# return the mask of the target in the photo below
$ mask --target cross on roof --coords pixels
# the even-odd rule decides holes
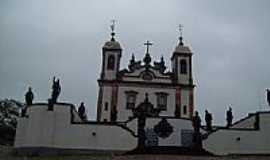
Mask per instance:
[[[149,53],[149,46],[154,45],[151,43],[147,40],[147,42],[143,44],[146,45],[146,53]]]
[[[183,31],[183,26],[184,25],[180,24],[179,24],[178,28],[179,26],[180,37],[182,37]]]
[[[111,41],[115,41],[115,37],[114,39],[115,34],[114,29],[115,31],[115,24],[116,20],[112,19],[114,20],[111,20],[112,24],[110,26],[111,30],[112,30],[111,35],[112,37],[111,36]]]
[[[112,19],[114,20],[111,20],[111,24],[112,23],[110,27],[111,27],[112,32],[114,32],[116,20]]]

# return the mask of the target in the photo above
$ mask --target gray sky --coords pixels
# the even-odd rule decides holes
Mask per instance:
[[[270,87],[269,61],[270,39],[270,0],[264,0],[174,0],[163,1],[159,0],[91,0],[82,0],[78,1],[72,0],[0,0],[0,98],[12,98],[23,101],[28,86],[32,85],[35,95],[35,101],[45,101],[50,96],[52,76],[56,76],[61,78],[62,92],[59,100],[78,104],[82,101],[86,102],[91,120],[95,118],[98,87],[96,81],[99,76],[101,64],[101,47],[110,37],[109,25],[111,19],[117,19],[116,37],[124,49],[120,68],[126,67],[133,52],[139,60],[143,57],[145,50],[143,44],[147,39],[155,43],[150,49],[151,55],[156,61],[163,54],[170,69],[170,57],[174,48],[177,44],[179,33],[177,27],[179,23],[184,24],[184,41],[186,45],[190,46],[193,52],[194,79],[197,86],[195,92],[195,101],[196,107],[204,116],[204,109],[208,108],[213,114],[215,123],[224,124],[225,111],[228,105],[232,105],[236,120],[250,112],[260,109],[267,109],[265,98],[265,88]]]

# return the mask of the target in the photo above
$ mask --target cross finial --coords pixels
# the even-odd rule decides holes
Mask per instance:
[[[112,23],[110,27],[111,27],[112,32],[114,32],[116,20],[114,19],[112,19],[111,22]]]
[[[154,45],[152,43],[147,40],[147,42],[143,44],[146,45],[146,53],[149,53],[149,46]]]
[[[111,35],[112,36],[111,40],[114,41],[115,39],[114,38],[115,34],[114,29],[115,31],[115,26],[116,20],[112,19],[114,20],[111,20],[112,25],[111,23],[110,27],[112,32]]]
[[[179,45],[183,46],[184,45],[183,42],[183,36],[182,38],[183,34],[183,25],[181,24],[179,24],[179,31],[180,33],[179,42],[180,40]]]
[[[181,24],[180,23],[178,27],[179,27],[180,38],[181,36],[182,38],[183,30],[183,25]]]

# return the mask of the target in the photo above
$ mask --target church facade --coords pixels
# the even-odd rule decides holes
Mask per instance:
[[[147,46],[145,55],[142,61],[135,59],[135,55],[133,54],[131,59],[127,68],[123,69],[120,69],[121,58],[123,51],[120,43],[116,41],[114,36],[115,34],[113,30],[111,40],[106,42],[102,49],[102,61],[100,78],[98,79],[99,89],[97,108],[97,122],[120,122],[132,119],[134,116],[134,110],[147,98],[152,105],[157,114],[155,116],[163,116],[189,119],[192,117],[194,108],[194,86],[192,72],[192,53],[188,46],[184,45],[182,36],[180,36],[178,44],[171,55],[171,71],[168,70],[163,57],[158,61],[153,62],[149,50],[150,42],[148,41],[144,44]]]
[[[147,47],[143,61],[137,61],[133,55],[127,69],[120,69],[120,63],[122,51],[120,44],[114,38],[114,33],[112,33],[112,39],[103,45],[102,54],[103,54],[101,75],[98,81],[99,85],[99,92],[97,113],[97,121],[89,121],[82,118],[73,104],[60,102],[50,103],[35,103],[28,105],[24,115],[18,118],[14,147],[14,153],[30,155],[59,154],[68,154],[117,153],[162,153],[193,154],[196,149],[196,136],[194,136],[194,126],[191,119],[194,107],[193,102],[193,98],[194,86],[192,76],[192,54],[189,48],[183,44],[182,35],[180,41],[171,56],[172,71],[167,71],[163,58],[158,62],[153,62],[149,52],[150,41],[146,43]],[[207,131],[204,127],[198,128],[203,140],[200,149],[203,149],[204,153],[217,155],[252,154],[269,155],[270,151],[270,139],[268,138],[270,133],[270,111],[251,113],[246,117],[235,122],[229,127],[217,127],[211,131]]]

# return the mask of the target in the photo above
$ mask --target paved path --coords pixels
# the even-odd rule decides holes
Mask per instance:
[[[119,156],[113,157],[113,160],[270,160],[270,156],[238,156],[220,157],[215,157],[197,156],[188,156],[170,155],[132,155],[128,156]]]

